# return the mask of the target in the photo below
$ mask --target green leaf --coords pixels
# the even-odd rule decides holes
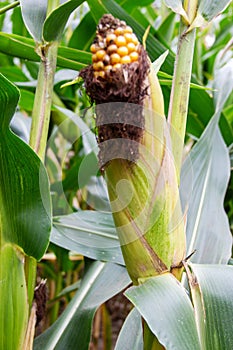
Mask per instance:
[[[21,0],[20,2],[21,4],[22,14],[24,21],[25,24],[29,32],[34,39],[35,41],[40,42],[42,41],[42,31],[44,22],[46,17],[47,9],[47,0],[41,0],[35,5],[35,1],[33,0]]]
[[[155,60],[152,64],[153,69],[156,75],[158,74],[159,70],[166,59],[167,56],[169,52],[168,50],[166,51]]]
[[[133,0],[135,1],[127,0],[122,0],[121,2],[120,0],[120,5],[129,12],[131,12],[134,8],[143,7],[147,6],[153,3],[155,1],[151,0]]]
[[[5,67],[0,67],[0,73],[6,77],[8,79],[13,82],[20,82],[18,81],[25,82],[29,80],[19,67],[15,66],[3,66]]]
[[[65,191],[69,189],[72,190],[77,190],[86,186],[89,182],[91,178],[91,176],[96,176],[99,170],[98,163],[95,153],[92,152],[87,155],[82,157],[77,157],[77,158],[67,173],[66,176],[62,182],[62,189]],[[85,167],[83,170],[83,166]]]
[[[0,349],[22,349],[27,325],[28,311],[27,290],[24,272],[24,256],[14,245],[6,244],[0,247],[0,301],[1,299],[0,308]]]
[[[73,121],[73,123],[77,125],[86,141],[87,148],[89,148],[84,152],[87,154],[91,152],[94,152],[96,155],[97,157],[98,152],[98,148],[97,141],[95,135],[80,117],[78,117],[76,113],[75,113],[70,110],[57,106],[55,108],[66,115],[68,117]],[[91,113],[93,113],[93,109],[92,108]]]
[[[50,14],[46,19],[43,29],[43,38],[47,41],[49,42],[54,41],[58,41],[60,40],[64,30],[66,24],[68,20],[70,15],[78,6],[84,2],[84,0],[70,0],[61,5],[53,11]]]
[[[183,7],[182,0],[165,0],[165,2],[166,6],[172,10],[174,12],[180,15],[189,23],[189,20],[186,12]]]
[[[131,282],[125,268],[111,263],[93,262],[82,280],[80,288],[62,314],[52,326],[40,336],[35,339],[34,346],[34,350],[38,350],[42,348],[45,350],[62,350],[66,349],[73,350],[79,349],[88,350],[91,333],[91,326],[94,314],[97,308],[103,303],[126,287]]]
[[[68,249],[93,259],[114,262],[124,265],[124,263],[120,248],[120,244],[117,235],[112,216],[110,213],[103,213],[95,211],[91,211],[82,211],[65,216],[55,217],[54,220],[53,229],[51,235],[51,242]]]
[[[152,332],[155,334],[161,344],[168,350],[172,350],[176,349],[183,350],[200,350],[200,346],[194,315],[194,310],[186,291],[176,279],[170,273],[166,273],[153,278],[149,278],[142,284],[136,287],[132,287],[125,292],[125,294],[138,310],[147,323]]]
[[[8,55],[27,59],[33,61],[39,62],[40,60],[39,56],[36,54],[34,41],[32,39],[17,35],[14,34],[0,33],[0,51]]]
[[[194,20],[188,30],[190,31],[194,28],[204,26],[220,13],[230,4],[231,0],[224,0],[220,2],[217,0],[200,0],[197,12],[197,14]]]
[[[224,0],[220,1],[216,0],[200,0],[199,2],[198,13],[200,13],[206,21],[210,21],[226,8],[231,2],[231,0]]]
[[[20,108],[25,110],[26,111],[32,111],[34,102],[34,93],[31,92],[23,89],[20,90],[20,95],[19,106]]]
[[[191,268],[197,279],[196,285],[190,285],[194,306],[199,314],[198,316],[200,319],[202,330],[203,341],[205,345],[205,349],[228,350],[233,348],[232,326],[233,322],[233,266],[205,265],[201,265],[191,264]],[[196,291],[197,284],[199,288],[199,296]]]
[[[188,209],[187,222],[187,239],[188,255],[195,249],[198,251],[192,257],[192,262],[211,263],[226,263],[231,255],[231,244],[232,240],[228,220],[223,208],[223,202],[230,174],[230,168],[228,151],[216,124],[216,117],[210,123],[200,139],[191,152],[190,157],[185,162],[182,169],[181,178],[181,195],[184,205],[184,210]]]
[[[29,146],[11,132],[9,128],[9,124],[18,102],[19,96],[18,89],[3,76],[0,73],[0,105],[1,103],[0,118],[0,183],[4,184],[0,189],[1,237],[2,243],[7,242],[11,242],[21,247],[25,253],[39,259],[43,256],[49,242],[49,237],[51,226],[51,208],[48,179],[46,171],[43,165],[38,157]]]
[[[126,319],[122,327],[118,337],[116,345],[114,349],[115,350],[123,350],[121,349],[128,350],[143,350],[143,342],[142,321],[141,316],[139,312],[138,312],[136,308],[134,308],[129,314]]]
[[[176,20],[176,16],[175,13],[171,12],[170,12],[161,25],[160,25],[158,33],[164,40],[170,44],[172,40],[174,32]]]
[[[91,45],[93,41],[96,34],[96,23],[94,20],[91,12],[88,12],[83,18],[79,24],[74,30],[73,32],[70,40],[68,46],[74,48],[89,51]]]
[[[0,52],[2,52],[12,56],[17,57],[36,62],[40,62],[40,57],[36,54],[34,41],[32,39],[12,34],[0,33]],[[83,51],[65,47],[60,46],[58,49],[57,65],[61,67],[70,68],[70,69],[79,70],[84,67],[87,63],[91,63],[91,54]]]
[[[227,64],[218,71],[215,78],[215,86],[219,88],[215,93],[216,114],[212,119],[199,140],[192,149],[190,155],[186,160],[183,166],[181,176],[181,195],[184,211],[188,209],[187,220],[187,238],[188,256],[195,248],[197,251],[192,258],[192,262],[211,263],[226,263],[229,259],[231,255],[232,236],[230,232],[228,220],[223,207],[223,202],[229,179],[230,171],[230,165],[228,151],[226,146],[219,131],[218,123],[223,106],[227,99],[233,88],[233,70],[231,65]]]

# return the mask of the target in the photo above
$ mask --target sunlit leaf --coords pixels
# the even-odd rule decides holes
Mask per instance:
[[[186,291],[174,277],[169,273],[148,279],[141,285],[128,289],[125,294],[138,310],[147,323],[149,327],[156,336],[161,344],[168,350],[178,349],[181,350],[200,350],[200,346],[194,315],[194,310]]]
[[[24,22],[30,34],[31,34],[35,41],[40,42],[42,41],[42,31],[44,22],[46,17],[47,7],[47,0],[40,0],[35,7],[35,1],[33,0],[20,0],[21,7],[22,11],[22,15],[24,20]]]
[[[120,248],[120,244],[117,235],[112,216],[110,213],[103,213],[95,211],[82,211],[68,215],[55,218],[51,235],[51,241],[58,245],[93,259],[116,262],[117,263],[124,264]]]
[[[168,7],[174,12],[180,15],[188,22],[189,22],[189,20],[186,12],[183,7],[182,0],[165,0],[165,3],[167,7]]]
[[[182,169],[181,180],[181,197],[183,202],[184,212],[188,209],[187,220],[187,240],[188,254],[197,248],[197,252],[192,257],[192,262],[211,263],[226,263],[229,259],[231,255],[232,236],[230,232],[228,220],[223,208],[223,202],[230,174],[230,165],[228,151],[226,146],[219,131],[218,123],[223,106],[227,99],[233,88],[233,71],[232,66],[227,64],[218,71],[215,78],[215,85],[218,90],[215,93],[215,97],[216,113],[203,134],[192,150],[185,162]]]
[[[190,27],[190,30],[196,27],[200,27],[208,23],[209,22],[220,13],[224,10],[231,1],[232,0],[225,0],[221,1],[215,0],[200,0],[198,8],[196,17]]]
[[[66,24],[68,20],[70,15],[78,6],[84,2],[84,0],[70,0],[61,5],[53,11],[50,14],[47,18],[44,24],[43,32],[43,36],[45,40],[49,42],[52,41],[60,40],[60,39],[62,35]]]
[[[85,50],[89,51],[89,49],[93,41],[96,34],[96,23],[93,18],[92,12],[88,12],[83,18],[79,24],[74,30],[70,39],[68,46],[74,48]]]
[[[24,37],[17,35],[4,33],[0,33],[0,52],[6,53],[8,55],[25,59],[30,60],[35,62],[39,62],[40,58],[35,51],[35,45],[33,40],[29,38]],[[71,48],[59,46],[58,50],[57,65],[61,67],[73,69],[78,71],[82,68],[87,64],[91,62],[91,53],[85,52],[80,50],[76,50]]]
[[[233,322],[233,291],[232,287],[233,283],[233,266],[205,265],[201,265],[191,264],[191,268],[195,275],[197,280],[195,284],[190,284],[194,306],[196,309],[199,324],[203,338],[202,341],[205,345],[205,349],[228,350],[233,348],[232,326]]]

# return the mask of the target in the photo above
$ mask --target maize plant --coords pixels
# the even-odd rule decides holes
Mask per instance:
[[[233,66],[232,47],[232,4],[227,0],[212,2],[205,0],[165,0],[159,4],[153,1],[121,1],[43,0],[36,7],[32,0],[1,3],[0,61],[0,185],[0,349],[66,349],[141,350],[172,349],[187,350],[232,349],[233,296],[232,243],[232,237],[228,220],[232,221],[232,182],[228,184],[233,140],[232,117]],[[106,302],[122,290],[131,309],[114,342],[111,335],[111,319]]]

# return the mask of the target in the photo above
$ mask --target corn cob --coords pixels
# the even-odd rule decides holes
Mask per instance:
[[[130,27],[124,22],[108,14],[103,16],[97,28],[96,37],[91,47],[92,57],[92,64],[80,72],[80,76],[84,79],[84,84],[91,101],[96,104],[96,122],[98,133],[100,167],[105,171],[113,215],[126,265],[133,282],[137,284],[141,279],[156,275],[170,270],[171,266],[177,266],[184,257],[185,249],[184,229],[181,214],[178,189],[174,167],[170,164],[172,160],[166,147],[169,142],[165,131],[166,127],[166,120],[163,115],[164,111],[162,93],[157,77],[150,68],[150,61],[145,50],[138,40]],[[133,55],[128,54],[131,46]]]

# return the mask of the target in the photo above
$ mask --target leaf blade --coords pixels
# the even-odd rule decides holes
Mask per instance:
[[[57,350],[62,350],[66,348],[73,350],[77,349],[77,344],[80,349],[84,350],[88,350],[91,331],[91,325],[93,317],[97,307],[117,293],[128,285],[130,281],[126,271],[123,267],[109,263],[105,263],[96,261],[91,266],[85,275],[79,290],[75,295],[72,300],[58,320],[45,332],[40,336],[35,339],[34,346],[34,350],[40,350],[42,345],[45,350],[51,350],[55,348]]]
[[[191,302],[186,293],[177,280],[170,274],[166,273],[146,280],[144,283],[136,287],[132,287],[125,292],[126,297],[134,304],[146,321],[149,327],[156,336],[161,344],[164,345],[167,350],[174,349],[184,350],[191,349],[200,350],[200,345],[194,317],[194,311]]]
[[[227,350],[233,347],[232,329],[233,315],[232,311],[233,309],[233,293],[232,289],[233,281],[233,270],[232,266],[204,265],[191,264],[191,267],[197,279],[201,294],[201,299],[203,303],[204,313],[202,316],[205,320],[204,325],[205,339],[206,349]],[[198,299],[193,291],[191,286],[192,294],[194,303],[194,307],[197,307]]]
[[[3,185],[0,189],[1,237],[2,242],[10,242],[18,245],[24,250],[25,254],[30,255],[38,259],[42,257],[48,245],[51,226],[51,206],[47,173],[42,163],[38,157],[27,144],[10,131],[9,124],[16,107],[18,101],[19,95],[18,89],[3,76],[0,73],[0,84],[2,88],[0,92],[1,109],[0,116],[0,180]]]

